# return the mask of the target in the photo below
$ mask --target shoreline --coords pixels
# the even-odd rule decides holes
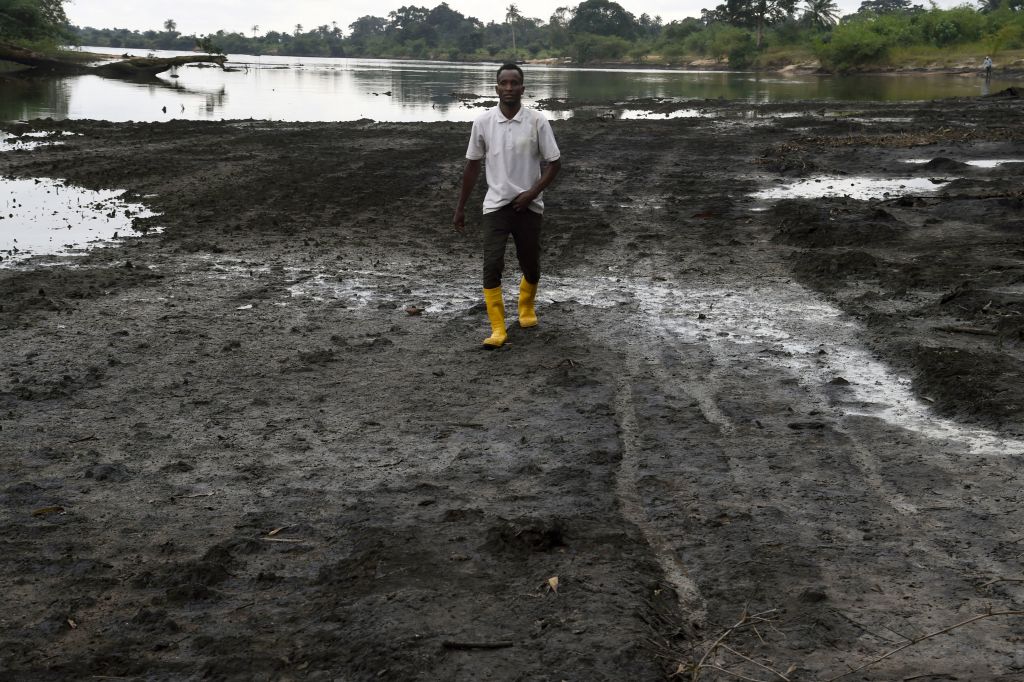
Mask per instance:
[[[891,66],[869,67],[842,72],[824,70],[816,63],[787,64],[776,67],[752,69],[732,69],[726,64],[703,60],[679,63],[613,62],[574,63],[566,57],[534,60],[527,59],[518,61],[525,66],[544,66],[557,69],[588,70],[637,70],[767,74],[831,76],[836,77],[860,75],[964,75],[983,75],[979,60],[978,65],[935,66]],[[97,61],[116,61],[120,55],[64,50],[56,53],[71,60],[80,62]],[[1009,66],[996,66],[991,74],[994,78],[1015,80],[1024,78],[1024,60],[1017,59]],[[471,60],[448,62],[444,60],[420,60],[403,58],[403,61],[412,61],[478,64],[501,64],[501,60],[487,61],[475,61]],[[348,59],[390,59],[386,57],[351,57]],[[272,55],[286,57],[294,57],[294,55]],[[109,48],[114,49],[141,49],[137,48]],[[240,55],[247,57],[255,57],[258,55]],[[16,70],[7,73],[14,74]]]
[[[634,69],[698,72],[812,75],[838,77],[860,75],[977,75],[983,78],[983,72],[980,67],[965,66],[951,67],[940,66],[930,67],[876,67],[844,72],[823,71],[820,66],[791,64],[775,68],[753,69],[732,69],[726,66],[714,66],[693,63],[681,64],[637,64],[616,62],[587,64],[553,63],[543,60],[538,62],[525,61],[526,65],[536,64],[554,68],[606,70],[630,70]],[[1024,79],[1024,67],[993,69],[992,77],[1003,79]]]

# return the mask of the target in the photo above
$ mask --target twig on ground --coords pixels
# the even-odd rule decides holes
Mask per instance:
[[[694,669],[692,678],[694,682],[698,681],[701,668],[706,660],[715,652],[721,643],[738,628],[747,623],[748,615],[744,612],[741,617],[740,621],[723,632],[701,658],[696,665]]]
[[[748,657],[729,647],[723,643],[721,647],[725,650],[777,676],[783,680],[789,682],[789,678],[785,675],[775,670]]]
[[[858,667],[828,679],[826,682],[833,682],[872,666],[904,650],[921,642],[950,632],[959,628],[978,621],[999,616],[1024,616],[1024,611],[1011,611],[991,612],[973,617],[950,626],[914,639]]]
[[[998,332],[994,330],[984,328],[974,327],[954,326],[944,325],[932,327],[935,330],[950,333],[958,333],[988,336],[998,336]]]
[[[896,630],[888,625],[882,624],[882,627],[897,636],[904,640],[909,641],[913,639],[913,637],[908,636],[905,634]]]
[[[831,608],[828,610],[837,615],[866,633],[873,636],[882,641],[892,643],[892,639],[883,636],[871,630],[861,623],[853,619],[835,608]],[[899,636],[906,640],[911,639],[901,635]]]
[[[771,609],[755,614],[749,614],[744,611],[739,621],[724,631],[712,644],[692,669],[691,682],[698,682],[702,670],[707,669],[717,670],[733,677],[754,682],[764,682],[755,678],[747,677],[720,667],[708,660],[721,648],[771,673],[788,682],[788,678],[784,675],[773,669],[749,658],[724,645],[724,641],[739,629],[746,627],[752,627],[760,640],[760,635],[757,631],[755,626],[760,623],[771,624],[771,620],[764,617],[777,611],[777,609]]]
[[[507,648],[514,646],[514,642],[508,641],[480,642],[444,641],[441,646],[446,649],[457,650],[483,650]]]
[[[997,578],[982,584],[981,587],[985,587],[990,586],[997,583],[1004,582],[1013,582],[1017,583],[1020,582],[1024,582],[1024,579],[1002,578]]]
[[[68,442],[69,445],[94,440],[98,440],[97,436],[93,435],[88,436],[69,441]]]
[[[755,678],[748,677],[728,670],[715,665],[709,664],[703,667],[721,672],[732,677],[749,682],[763,682]]]

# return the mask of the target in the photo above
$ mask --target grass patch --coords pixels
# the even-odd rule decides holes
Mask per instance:
[[[770,47],[759,54],[754,61],[753,66],[760,69],[779,69],[789,65],[801,65],[817,63],[817,57],[810,48],[798,45],[785,45],[776,47]]]
[[[890,48],[888,61],[891,66],[914,68],[949,68],[976,67],[980,70],[983,58],[988,54],[994,59],[996,70],[1008,65],[1024,63],[1024,50],[1003,50],[991,55],[982,42],[949,46],[944,48],[929,46],[894,47]]]

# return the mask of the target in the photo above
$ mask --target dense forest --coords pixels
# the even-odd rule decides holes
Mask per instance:
[[[453,10],[445,2],[431,8],[410,5],[397,8],[383,17],[365,15],[344,28],[335,23],[309,28],[297,25],[286,31],[264,30],[255,24],[248,33],[218,31],[204,36],[179,34],[175,20],[167,18],[160,30],[137,31],[68,26],[61,0],[0,0],[0,41],[60,41],[99,47],[217,51],[234,54],[470,60],[520,60],[563,59],[578,63],[611,62],[682,64],[701,61],[725,64],[735,68],[772,67],[817,60],[826,69],[839,71],[892,64],[904,66],[948,61],[959,56],[976,62],[984,54],[999,55],[1024,48],[1024,0],[982,0],[979,6],[964,5],[950,9],[910,4],[912,0],[863,0],[857,12],[840,18],[835,0],[729,0],[692,18],[664,23],[659,16],[635,15],[613,0],[585,0],[574,7],[559,7],[547,19],[524,17],[514,4],[507,6],[504,21],[484,23]]]

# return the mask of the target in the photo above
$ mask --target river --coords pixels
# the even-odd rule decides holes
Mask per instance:
[[[471,121],[481,110],[477,105],[492,95],[494,64],[388,60],[229,55],[229,71],[192,65],[166,73],[153,82],[135,83],[90,76],[33,79],[26,84],[0,84],[0,120],[12,121],[46,117],[122,121],[254,119],[298,121],[342,121],[366,118],[382,121]],[[839,101],[863,100],[911,101],[957,96],[976,96],[1007,87],[1011,83],[985,82],[978,75],[860,75],[856,76],[786,75],[745,72],[650,69],[585,69],[526,65],[527,104],[549,96],[609,102],[631,98],[726,99],[762,103],[809,99]],[[86,52],[148,54],[142,50],[116,50],[86,47]],[[475,101],[457,98],[452,93],[470,93],[483,96]],[[186,53],[156,52],[159,57]],[[551,118],[572,114],[549,112]]]

